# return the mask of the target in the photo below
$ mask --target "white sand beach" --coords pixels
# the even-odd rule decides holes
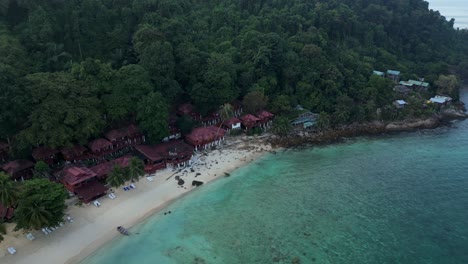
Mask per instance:
[[[153,175],[154,181],[150,182],[145,177],[136,183],[136,189],[125,192],[121,188],[115,191],[117,198],[112,200],[106,196],[99,199],[101,204],[99,208],[92,205],[70,206],[66,212],[75,220],[71,222],[66,222],[64,226],[54,231],[50,235],[45,235],[40,231],[32,231],[36,239],[32,241],[28,240],[23,232],[11,232],[15,224],[8,224],[8,233],[0,244],[0,263],[4,264],[57,263],[77,263],[119,234],[116,230],[116,226],[123,226],[128,228],[140,222],[147,217],[162,209],[171,202],[192,190],[203,187],[191,187],[192,180],[198,180],[206,183],[215,179],[224,178],[225,174],[245,165],[271,150],[270,146],[257,139],[243,140],[239,137],[227,139],[223,146],[216,150],[208,151],[206,155],[196,155],[194,159],[195,163],[192,167],[194,172],[187,168],[175,175],[173,170],[168,169],[160,171]],[[185,182],[184,187],[179,187],[174,177],[180,175]],[[17,253],[11,256],[6,249],[11,246],[16,248]],[[172,175],[171,179],[165,180]]]

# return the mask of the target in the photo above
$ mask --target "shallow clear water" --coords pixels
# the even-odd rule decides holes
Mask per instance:
[[[131,230],[135,235],[128,237],[120,237],[83,262],[87,264],[126,263],[300,263],[357,263],[468,263],[468,121],[453,123],[454,127],[368,139],[362,138],[331,146],[291,150],[268,156],[234,172],[231,176],[204,186],[163,210],[173,212],[169,215],[159,213]]]

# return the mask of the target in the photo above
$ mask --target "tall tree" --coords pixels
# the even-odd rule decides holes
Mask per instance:
[[[18,206],[15,212],[16,230],[23,229],[38,229],[50,226],[56,226],[63,221],[64,213],[66,207],[65,200],[68,195],[63,185],[52,182],[46,179],[33,179],[24,182],[21,193]]]
[[[0,172],[0,204],[4,207],[6,208],[15,205],[18,200],[19,196],[19,190],[17,185],[12,181],[8,175],[3,172]]]
[[[255,113],[259,110],[265,108],[268,102],[268,99],[262,92],[258,91],[254,91],[249,93],[243,98],[243,108],[245,112],[250,113]]]
[[[127,168],[128,180],[135,181],[139,181],[139,180],[144,174],[144,164],[142,160],[138,158],[134,157],[133,156],[130,160],[129,166]]]
[[[108,175],[106,181],[106,183],[115,188],[117,188],[121,186],[125,183],[126,179],[125,170],[121,167],[118,165],[116,165]]]
[[[147,133],[151,141],[156,142],[166,137],[169,133],[168,118],[169,118],[168,105],[166,101],[162,95],[158,92],[153,92],[141,101],[137,108],[137,118],[139,126]]]

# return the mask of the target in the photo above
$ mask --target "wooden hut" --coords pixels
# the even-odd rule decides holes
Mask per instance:
[[[195,147],[195,150],[202,149],[206,149],[206,148],[220,144],[223,139],[224,141],[225,130],[214,126],[208,126],[206,127],[201,127],[193,129],[190,134],[186,135],[185,140],[190,144]]]
[[[160,152],[158,152],[154,145],[137,145],[139,146],[135,146],[135,155],[136,155],[144,161],[145,167],[145,172],[148,173],[153,173],[161,169],[166,168],[166,165],[164,157],[162,156]]]
[[[113,152],[113,144],[107,140],[102,138],[99,138],[89,142],[88,147],[96,158],[100,158],[104,156]]]
[[[97,179],[101,180],[105,180],[106,179],[108,174],[112,171],[115,166],[120,166],[121,168],[125,168],[129,166],[131,157],[130,155],[127,155],[107,162],[105,162],[89,168],[91,170],[96,174]]]
[[[33,174],[34,163],[32,161],[28,160],[15,160],[5,164],[2,166],[2,170],[9,174],[13,180],[26,180],[31,178]]]
[[[260,125],[260,119],[253,115],[249,114],[242,116],[240,119],[243,127],[247,130],[251,129],[255,127],[259,127]]]
[[[265,129],[271,126],[274,115],[273,114],[269,112],[264,110],[259,110],[256,115],[259,119],[259,123],[261,127]]]
[[[64,160],[67,161],[71,162],[75,162],[79,160],[83,160],[90,159],[91,155],[88,153],[88,149],[83,146],[79,145],[75,145],[71,147],[64,147],[60,148],[60,153],[61,153]]]
[[[97,181],[97,174],[88,168],[85,167],[69,166],[61,170],[56,175],[60,182],[64,185],[66,189],[70,191],[77,195],[83,202],[88,203],[93,200],[105,195],[108,188],[103,185]]]
[[[112,149],[117,150],[129,146],[137,145],[145,142],[145,137],[136,126],[132,124],[128,126],[117,129],[109,130],[105,135],[106,139],[108,139],[112,144]]]
[[[241,120],[235,117],[232,118],[227,120],[223,122],[222,127],[228,131],[235,129],[240,129],[241,127]]]
[[[164,157],[164,162],[165,160],[166,165],[178,166],[182,165],[183,166],[189,165],[193,154],[194,147],[185,143],[180,140],[175,140],[163,143],[155,145],[155,151],[160,153],[160,155]]]
[[[53,149],[48,147],[42,146],[32,150],[32,156],[36,162],[39,161],[43,161],[49,165],[54,164],[57,158],[57,155],[60,151],[57,149]]]

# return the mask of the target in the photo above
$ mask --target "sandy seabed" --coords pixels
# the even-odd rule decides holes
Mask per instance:
[[[75,220],[67,223],[47,236],[40,231],[32,231],[36,239],[32,241],[27,240],[23,231],[13,232],[14,224],[7,224],[8,233],[0,244],[0,263],[4,264],[57,263],[77,263],[120,234],[114,229],[118,226],[131,227],[164,208],[170,203],[192,190],[198,188],[190,186],[194,179],[206,183],[216,179],[225,177],[225,174],[245,165],[271,150],[270,145],[266,144],[260,139],[244,137],[242,140],[238,138],[228,138],[220,148],[195,155],[193,161],[192,169],[186,168],[180,172],[170,169],[166,169],[153,174],[154,181],[150,182],[144,176],[139,182],[135,183],[136,189],[125,192],[120,188],[114,192],[118,198],[112,200],[106,196],[98,199],[101,204],[99,208],[91,204],[80,206],[70,206],[66,212]],[[179,175],[185,182],[184,187],[180,187],[174,177]],[[18,252],[14,255],[10,255],[6,248],[11,246],[15,247]]]

